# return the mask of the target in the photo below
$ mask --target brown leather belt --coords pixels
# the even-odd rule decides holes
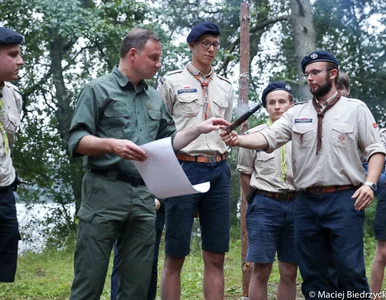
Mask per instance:
[[[353,185],[340,185],[336,186],[324,186],[317,187],[319,186],[307,188],[306,187],[306,191],[312,194],[319,194],[330,193],[338,191],[342,191],[357,188]]]
[[[145,184],[142,178],[134,176],[129,175],[125,173],[115,171],[107,170],[94,169],[90,169],[89,172],[106,177],[108,180],[115,181],[120,181],[128,183],[132,185],[133,186],[138,186],[145,185]]]
[[[267,197],[271,198],[275,200],[286,201],[294,200],[298,194],[297,192],[282,193],[263,191],[265,190],[260,190],[256,189],[255,193],[258,194],[263,195]]]
[[[225,154],[214,156],[192,156],[184,154],[178,154],[176,155],[178,160],[194,162],[206,163],[210,163],[219,162],[227,159],[227,154]]]

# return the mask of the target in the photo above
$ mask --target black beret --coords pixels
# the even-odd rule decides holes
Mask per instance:
[[[262,94],[262,103],[265,108],[266,106],[266,98],[268,94],[274,91],[278,90],[282,90],[288,92],[291,96],[292,94],[292,89],[290,85],[284,82],[271,82],[273,83],[269,83],[269,84],[264,90]]]
[[[202,22],[195,25],[187,37],[187,43],[190,43],[198,40],[202,35],[207,34],[212,34],[216,36],[220,36],[220,31],[219,27],[215,24],[211,22],[207,21],[208,22]]]
[[[305,72],[305,69],[307,65],[315,62],[331,62],[337,65],[338,66],[339,64],[337,60],[333,54],[329,52],[325,51],[315,51],[305,56],[302,60],[301,65],[303,73]]]
[[[23,41],[23,37],[18,33],[10,29],[4,27],[0,27],[0,45],[6,45],[21,44]]]

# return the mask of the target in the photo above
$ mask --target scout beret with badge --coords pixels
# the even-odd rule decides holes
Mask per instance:
[[[281,90],[288,92],[291,96],[292,94],[292,89],[290,85],[284,82],[271,82],[273,83],[269,83],[269,84],[264,90],[262,94],[262,103],[265,108],[266,106],[266,98],[268,94],[274,91]]]
[[[218,26],[211,22],[207,21],[205,22],[201,22],[195,25],[187,37],[187,43],[190,43],[198,40],[202,35],[207,34],[212,34],[216,36],[220,36],[220,30]]]
[[[18,33],[10,29],[4,27],[0,27],[0,45],[8,45],[21,44],[23,41],[23,37]]]
[[[302,60],[301,65],[303,73],[305,72],[305,70],[306,66],[312,63],[317,62],[330,62],[336,64],[338,67],[339,65],[339,64],[337,60],[333,54],[327,51],[315,51],[305,56]]]

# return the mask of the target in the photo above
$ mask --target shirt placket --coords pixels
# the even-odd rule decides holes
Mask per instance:
[[[7,134],[3,122],[4,124],[5,116],[5,105],[4,103],[2,89],[0,89],[0,132],[3,138],[3,145],[5,154],[8,154],[9,150],[9,143]]]

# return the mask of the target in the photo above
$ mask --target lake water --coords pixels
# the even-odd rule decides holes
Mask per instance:
[[[17,203],[16,205],[17,209],[17,213],[20,231],[22,235],[27,235],[30,237],[29,240],[23,240],[19,241],[19,253],[21,254],[27,250],[31,250],[35,252],[40,252],[44,247],[46,241],[42,233],[42,225],[39,225],[37,221],[46,219],[50,215],[52,210],[59,206],[53,203],[43,204],[36,204],[31,208],[27,209],[24,203]],[[70,212],[73,216],[75,212],[75,204],[66,206]]]

